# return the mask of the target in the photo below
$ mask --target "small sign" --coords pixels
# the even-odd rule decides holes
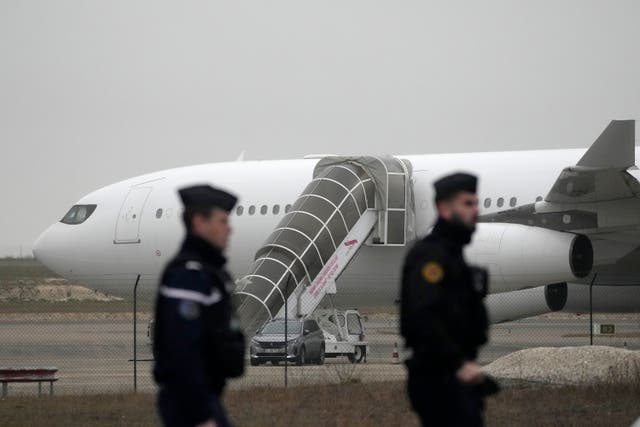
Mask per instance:
[[[600,327],[600,334],[607,335],[611,335],[615,334],[615,325],[613,324],[601,324]]]

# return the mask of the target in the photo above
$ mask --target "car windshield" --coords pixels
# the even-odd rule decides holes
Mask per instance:
[[[285,320],[276,320],[268,323],[264,326],[261,332],[263,334],[285,334]],[[293,320],[289,320],[287,326],[287,334],[299,334],[302,327],[302,323],[298,321]]]

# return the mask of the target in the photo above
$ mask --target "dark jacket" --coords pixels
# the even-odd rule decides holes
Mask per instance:
[[[401,306],[401,331],[407,346],[413,350],[413,357],[408,363],[409,367],[432,375],[452,375],[465,361],[476,359],[479,347],[487,341],[488,321],[483,299],[486,294],[486,274],[484,270],[468,266],[463,256],[463,246],[470,242],[471,232],[461,225],[455,224],[439,219],[429,235],[416,243],[407,255],[402,273]]]
[[[210,399],[212,394],[221,395],[227,378],[241,375],[244,368],[244,338],[239,329],[239,323],[234,320],[230,301],[231,277],[224,268],[226,261],[222,253],[200,238],[188,234],[176,257],[170,262],[163,273],[157,297],[155,318],[156,322],[153,341],[155,361],[154,376],[160,387],[168,390],[179,399],[178,405],[183,413],[185,421],[195,424],[203,422],[211,417]]]

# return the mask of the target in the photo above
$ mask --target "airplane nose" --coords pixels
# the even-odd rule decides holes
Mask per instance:
[[[41,233],[33,244],[32,248],[32,252],[35,258],[42,263],[46,265],[44,258],[46,257],[45,253],[46,241],[46,236],[49,230],[45,230],[45,231]]]
[[[57,243],[52,229],[56,225],[53,225],[43,232],[40,235],[33,244],[32,248],[32,252],[34,256],[38,261],[51,270],[58,272],[60,266],[56,262],[56,252]]]

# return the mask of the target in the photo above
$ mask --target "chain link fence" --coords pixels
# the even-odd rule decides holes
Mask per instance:
[[[107,295],[57,278],[33,259],[0,259],[0,368],[57,368],[54,394],[117,393],[134,391],[154,392],[155,386],[151,375],[152,359],[150,329],[156,285],[147,280],[134,291],[135,280],[113,278],[115,288],[123,289],[116,295]],[[229,383],[232,389],[360,382],[403,381],[406,377],[402,360],[408,356],[399,333],[399,319],[396,303],[378,307],[356,307],[357,295],[338,295],[333,298],[336,304],[326,303],[305,321],[299,321],[290,313],[287,322],[287,340],[277,324],[269,331],[262,327],[257,335],[249,334],[246,375]],[[576,314],[557,312],[491,325],[490,342],[480,352],[480,363],[487,364],[505,355],[525,348],[600,345],[640,350],[640,314],[624,314],[588,313]],[[38,384],[9,384],[8,394],[38,394]],[[640,287],[628,287],[630,297],[640,300]],[[397,296],[397,283],[390,286],[389,302]],[[348,305],[340,306],[340,301],[348,301]]]

